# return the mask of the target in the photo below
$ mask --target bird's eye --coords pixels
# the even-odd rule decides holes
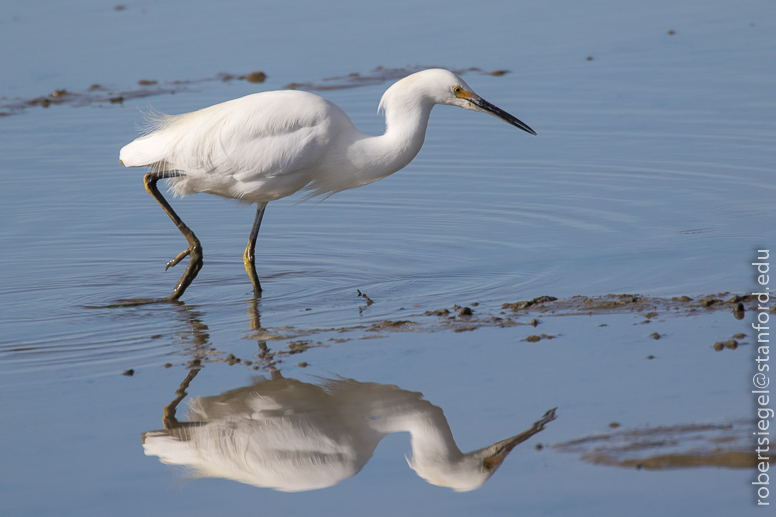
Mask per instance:
[[[460,94],[463,90],[460,86],[455,86],[453,89],[453,90],[456,95]]]

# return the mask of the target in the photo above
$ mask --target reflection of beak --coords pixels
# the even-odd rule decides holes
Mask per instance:
[[[483,460],[483,470],[490,471],[496,469],[504,460],[511,451],[517,446],[544,429],[544,426],[556,418],[555,412],[557,407],[546,412],[541,419],[533,424],[532,428],[517,435],[497,443],[489,447],[491,454]]]
[[[529,127],[529,126],[518,119],[478,96],[475,95],[466,99],[481,110],[498,118],[531,134],[536,136],[536,132]]]

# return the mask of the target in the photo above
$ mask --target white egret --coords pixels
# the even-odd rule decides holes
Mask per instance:
[[[253,385],[229,391],[218,396],[193,398],[189,404],[188,423],[168,418],[169,408],[165,410],[165,430],[143,433],[144,454],[157,456],[162,463],[185,466],[199,477],[217,477],[288,492],[311,490],[329,487],[357,474],[369,460],[380,441],[390,433],[410,432],[412,456],[407,462],[417,474],[431,484],[449,487],[457,491],[473,491],[491,477],[514,448],[542,430],[555,418],[555,409],[548,411],[526,431],[478,450],[465,453],[458,448],[442,409],[421,398],[422,394],[401,389],[397,386],[362,382],[341,378],[324,380],[321,386],[282,377],[277,371],[271,380],[256,378]],[[173,402],[176,406],[182,395]]]
[[[384,94],[379,105],[385,116],[386,130],[382,136],[368,136],[357,130],[348,117],[338,106],[316,95],[300,91],[277,91],[257,93],[186,114],[152,116],[152,131],[120,149],[120,163],[128,167],[151,167],[144,179],[146,189],[164,209],[187,240],[189,247],[168,263],[169,268],[190,255],[189,265],[168,300],[177,300],[197,275],[203,264],[201,244],[195,235],[176,214],[157,189],[157,180],[166,179],[177,196],[203,192],[258,205],[256,215],[244,257],[244,264],[257,296],[262,290],[254,265],[256,239],[267,203],[290,195],[302,189],[311,190],[311,196],[326,195],[372,183],[402,169],[417,155],[423,143],[430,113],[435,104],[445,104],[490,114],[531,134],[536,134],[529,126],[481,98],[457,75],[443,69],[429,69],[410,75],[391,86]]]

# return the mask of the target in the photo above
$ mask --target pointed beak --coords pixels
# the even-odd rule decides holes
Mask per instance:
[[[552,421],[556,418],[556,407],[545,413],[540,420],[534,423],[532,427],[524,432],[495,444],[489,448],[491,453],[483,462],[483,469],[487,471],[493,470],[498,467],[515,447],[543,430],[546,424]]]
[[[519,435],[499,442],[491,447],[491,454],[484,460],[483,465],[484,470],[489,471],[498,467],[515,447],[521,443],[526,439]]]
[[[466,99],[480,110],[498,118],[535,136],[537,133],[526,124],[518,119],[478,96],[474,95],[473,97]]]

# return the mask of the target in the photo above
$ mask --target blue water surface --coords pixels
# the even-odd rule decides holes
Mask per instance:
[[[613,420],[632,427],[732,421],[752,417],[753,345],[715,353],[712,344],[749,331],[752,315],[738,322],[727,311],[653,320],[627,314],[542,319],[541,325],[454,332],[423,312],[456,305],[475,307],[475,314],[498,317],[502,304],[547,295],[563,298],[625,292],[667,298],[756,291],[753,266],[759,249],[776,250],[774,189],[776,6],[768,1],[579,2],[398,2],[378,3],[145,1],[114,3],[80,0],[71,2],[33,1],[8,5],[0,20],[0,130],[0,412],[0,514],[11,515],[225,514],[238,513],[349,515],[570,515],[744,515],[753,510],[752,471],[714,468],[644,471],[590,465],[571,455],[533,448],[606,431]],[[266,292],[256,303],[241,260],[254,208],[201,194],[171,202],[204,245],[205,267],[183,298],[184,303],[113,307],[122,299],[168,296],[180,273],[163,265],[184,248],[184,240],[141,184],[142,171],[118,165],[118,150],[137,136],[146,110],[184,113],[246,94],[356,73],[374,77],[377,69],[437,66],[460,70],[473,90],[537,130],[534,137],[489,117],[445,106],[434,108],[423,150],[408,167],[383,181],[317,202],[296,196],[269,204],[257,246],[257,268]],[[408,439],[398,434],[385,438],[361,474],[330,489],[289,495],[221,479],[197,479],[143,454],[141,434],[161,427],[162,415],[195,357],[207,359],[188,395],[212,396],[247,385],[262,369],[209,361],[232,355],[259,364],[260,342],[277,351],[300,339],[316,346],[277,365],[289,379],[336,375],[418,391],[444,411],[461,449],[472,450],[526,429],[548,409],[558,406],[558,420],[515,451],[482,490],[460,494],[427,484],[407,468]],[[389,81],[366,86],[317,92],[341,106],[363,132],[378,134],[385,128],[376,106]],[[74,101],[45,108],[24,103],[63,88],[85,100],[95,83],[112,95],[140,89],[139,80],[154,81],[169,94],[125,99],[123,103]],[[262,84],[204,79],[261,70],[268,75]],[[410,332],[367,331],[382,320],[411,321]],[[540,332],[558,337],[530,345],[522,340]],[[358,289],[376,302],[367,306]]]

